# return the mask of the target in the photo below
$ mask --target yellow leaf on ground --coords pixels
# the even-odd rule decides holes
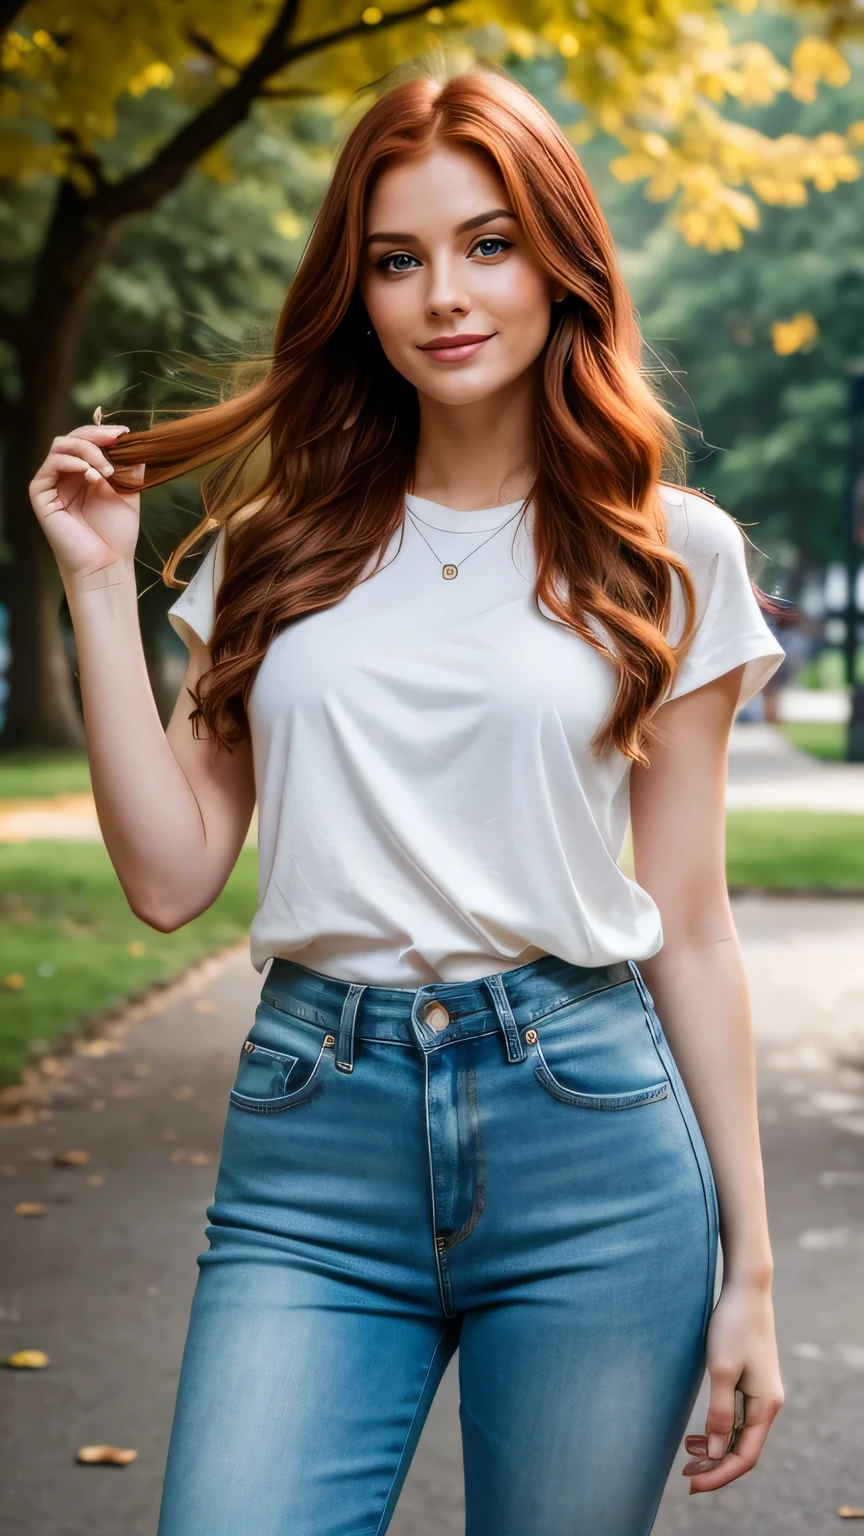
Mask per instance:
[[[138,1452],[133,1449],[126,1449],[104,1445],[83,1446],[78,1452],[76,1458],[79,1463],[124,1466],[137,1459]]]
[[[56,1166],[82,1166],[86,1164],[90,1161],[90,1154],[82,1150],[71,1150],[56,1153],[53,1160]]]
[[[175,1100],[180,1101],[186,1101],[191,1099],[194,1095],[194,1088],[189,1085],[181,1085],[174,1090],[172,1095]]]
[[[845,1519],[850,1518],[859,1518],[864,1519],[864,1508],[858,1508],[844,1505],[839,1507],[837,1511],[838,1516]]]
[[[23,975],[19,973],[11,973],[5,976],[3,984],[6,989],[15,991],[23,989],[25,985],[25,979]]]
[[[25,1349],[16,1352],[6,1360],[7,1366],[17,1369],[41,1369],[47,1366],[50,1358],[41,1350]]]
[[[46,1205],[36,1202],[20,1202],[15,1207],[15,1214],[22,1217],[39,1216],[46,1214]]]

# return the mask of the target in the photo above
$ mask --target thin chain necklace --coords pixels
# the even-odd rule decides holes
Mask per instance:
[[[457,564],[453,562],[442,562],[437,554],[417,525],[418,521],[426,521],[417,518],[406,504],[405,509],[420,536],[427,545],[441,566],[442,577],[447,580],[451,580],[458,576],[462,564],[500,532],[505,527],[524,511],[526,502],[524,499],[516,512],[496,529]],[[437,528],[436,525],[426,522],[425,526],[436,529],[436,531],[452,532],[455,530]]]

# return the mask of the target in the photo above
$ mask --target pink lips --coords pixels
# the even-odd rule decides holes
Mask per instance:
[[[440,336],[418,348],[437,361],[442,362],[460,362],[475,356],[481,348],[495,333],[484,335],[463,333],[449,336]]]

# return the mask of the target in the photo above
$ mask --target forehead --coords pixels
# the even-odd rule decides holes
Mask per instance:
[[[440,144],[423,154],[394,162],[379,175],[368,200],[366,215],[366,234],[382,229],[420,232],[433,226],[453,227],[476,214],[495,207],[510,207],[510,201],[500,173],[492,160],[483,151],[464,146]]]

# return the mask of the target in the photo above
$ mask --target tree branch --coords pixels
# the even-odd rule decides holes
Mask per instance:
[[[266,82],[293,62],[369,32],[368,24],[359,21],[292,46],[285,42],[297,18],[301,0],[285,0],[277,18],[254,58],[238,74],[237,81],[170,139],[149,164],[113,186],[101,188],[89,203],[91,216],[106,226],[151,207],[176,187],[195,162],[245,119],[254,101],[261,96]],[[422,0],[399,12],[384,15],[376,30],[388,30],[406,21],[417,19],[429,9],[429,0]],[[453,5],[457,0],[442,0],[442,9]]]

